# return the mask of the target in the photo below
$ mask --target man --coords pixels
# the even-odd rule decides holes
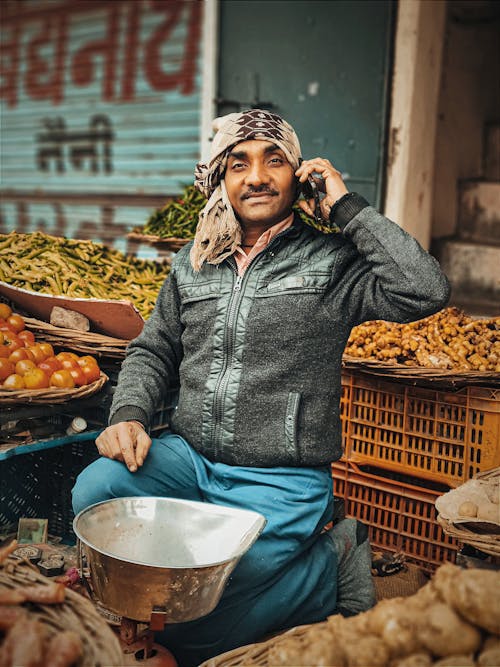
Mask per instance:
[[[217,608],[203,619],[169,627],[163,639],[184,667],[291,625],[320,621],[336,611],[348,616],[367,609],[375,603],[370,571],[370,549],[365,526],[346,519],[327,532],[322,529],[332,517],[333,496],[329,464],[342,454],[339,412],[341,357],[352,326],[376,318],[403,322],[422,318],[440,309],[448,299],[448,284],[436,261],[397,225],[378,214],[360,195],[349,193],[338,171],[324,158],[301,161],[299,142],[292,127],[277,115],[259,109],[219,118],[209,165],[197,165],[196,185],[209,199],[200,219],[194,242],[179,252],[142,334],[130,344],[117,385],[110,416],[110,425],[95,441],[102,457],[81,474],[74,490],[75,513],[94,502],[126,495],[171,496],[257,510],[268,520],[264,532],[236,568]],[[326,235],[302,222],[292,209],[302,183],[314,174],[324,190],[321,206],[323,218],[340,227],[342,233]],[[154,410],[166,391],[179,385],[178,405],[171,421],[171,431],[152,441],[147,433]],[[312,201],[301,201],[302,208],[311,214]]]

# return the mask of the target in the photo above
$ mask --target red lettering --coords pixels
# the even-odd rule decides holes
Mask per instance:
[[[103,92],[103,99],[107,101],[114,100],[114,89],[116,61],[119,33],[118,28],[121,5],[117,3],[109,5],[106,35],[101,39],[94,40],[82,47],[75,53],[71,66],[72,81],[78,86],[84,86],[89,84],[95,79],[94,56],[99,55],[103,57],[104,61]]]
[[[0,53],[1,67],[0,74],[1,78],[0,91],[0,98],[5,99],[9,107],[16,106],[18,99],[19,65],[20,59],[19,51],[20,39],[20,29],[19,24],[15,23],[11,29],[11,36],[10,40],[2,40],[0,47]]]
[[[153,8],[164,13],[166,18],[151,35],[144,49],[144,69],[146,77],[152,88],[156,90],[169,90],[180,87],[182,93],[186,95],[191,93],[194,88],[194,79],[200,30],[201,2],[196,1],[182,2],[166,2],[162,0],[156,0],[153,4]],[[161,50],[164,42],[168,40],[173,29],[182,17],[185,9],[189,12],[188,30],[181,67],[176,71],[166,73],[161,66]]]
[[[54,104],[58,104],[63,100],[64,66],[67,42],[67,22],[65,14],[57,16],[53,15],[43,21],[40,33],[29,42],[27,50],[27,69],[25,79],[25,86],[27,94],[34,99],[52,99]],[[53,42],[54,56],[52,65],[41,56],[40,52],[43,47]]]

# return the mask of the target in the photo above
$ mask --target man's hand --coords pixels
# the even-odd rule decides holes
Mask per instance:
[[[102,456],[124,462],[131,472],[135,472],[138,467],[142,466],[151,446],[151,439],[144,429],[143,425],[137,421],[126,421],[108,427],[100,434],[96,440],[96,445],[99,452]]]
[[[318,157],[313,159],[303,161],[295,173],[301,183],[306,181],[308,177],[313,177],[320,191],[324,192],[325,194],[321,201],[321,209],[324,220],[328,220],[331,208],[342,196],[349,192],[342,179],[340,172],[326,159]],[[300,200],[298,203],[305,213],[314,217],[314,200]],[[314,173],[319,174],[320,178],[313,176]]]

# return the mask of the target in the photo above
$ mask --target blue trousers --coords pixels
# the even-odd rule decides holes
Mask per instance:
[[[118,497],[133,496],[164,496],[212,503],[260,512],[268,520],[263,533],[239,562],[232,574],[216,609],[203,618],[188,622],[170,625],[156,640],[168,647],[178,660],[180,667],[192,667],[215,655],[258,640],[268,633],[301,624],[321,621],[335,611],[337,595],[337,557],[330,539],[320,532],[331,518],[333,505],[332,479],[328,468],[261,468],[239,467],[211,462],[199,454],[181,437],[168,432],[154,440],[143,466],[135,473],[129,472],[125,464],[102,457],[90,465],[80,474],[73,489],[73,507],[75,514],[94,503]]]

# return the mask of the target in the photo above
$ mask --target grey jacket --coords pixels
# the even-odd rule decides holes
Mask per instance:
[[[303,224],[297,215],[292,227],[279,234],[251,263],[241,280],[233,257],[218,266],[205,264],[199,274],[192,270],[189,259],[190,243],[176,255],[170,275],[162,287],[154,311],[141,333],[129,346],[112,403],[110,423],[136,418],[148,427],[156,407],[170,388],[180,386],[178,404],[171,421],[172,429],[210,460],[243,466],[319,466],[340,458],[342,453],[339,411],[342,354],[352,327],[366,320],[377,319],[406,322],[430,315],[446,305],[449,294],[448,282],[435,260],[408,234],[358,197],[350,204],[354,218],[339,210],[337,220],[344,228],[342,234],[325,235]]]

